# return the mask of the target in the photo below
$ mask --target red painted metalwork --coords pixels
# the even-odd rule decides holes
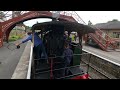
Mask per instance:
[[[83,39],[85,42],[85,44],[87,44],[88,36],[86,33],[83,37]]]
[[[3,35],[1,27],[1,22],[0,25],[0,47],[4,46],[3,45],[3,40],[2,35]]]
[[[28,12],[24,14],[17,17],[13,18],[1,23],[0,26],[1,27],[0,30],[1,37],[0,41],[1,40],[0,44],[2,45],[3,43],[3,39],[7,41],[8,41],[8,38],[10,33],[12,29],[12,26],[13,28],[16,24],[17,23],[32,19],[39,18],[53,18],[52,16],[52,12],[48,11],[31,11],[29,12]],[[112,39],[106,34],[100,30],[101,29],[95,28],[98,30],[94,33],[96,34],[88,34],[91,38],[95,40],[98,45],[104,50],[107,51],[108,49],[108,47],[110,47],[114,49],[116,49],[117,45],[116,47],[116,40]],[[59,20],[65,20],[73,22],[77,22],[81,23],[82,20],[83,24],[85,24],[85,23],[77,13],[74,13],[74,14],[63,11],[62,14],[60,14]],[[69,13],[69,17],[68,15]]]
[[[116,40],[110,37],[105,33],[99,29],[100,28],[94,27],[97,29],[95,33],[89,34],[87,35],[90,36],[102,49],[106,51],[110,49],[114,49],[113,50],[117,49],[117,46],[118,40]],[[76,12],[70,13],[66,12],[62,12],[66,15],[70,14],[69,15],[71,14],[72,17],[76,19],[75,20],[79,23],[81,23],[87,25],[82,19]],[[88,38],[89,37],[85,37],[84,35],[83,39],[85,40],[85,44],[86,42]]]
[[[83,74],[85,75],[77,76],[70,79],[89,79],[89,74]]]
[[[0,47],[4,46],[3,45],[3,40],[4,39],[0,38]]]
[[[117,49],[117,45],[116,42],[117,44],[116,40],[113,39],[106,34],[104,32],[97,28],[97,30],[94,35],[93,33],[88,34],[93,40],[94,38],[94,40],[104,51],[108,51],[109,49],[113,49],[113,50]],[[109,47],[109,48],[108,49],[108,47]]]
[[[6,21],[1,23],[3,35],[1,35],[6,37],[2,37],[6,40],[7,39],[8,41],[9,34],[11,30],[10,28],[14,26],[16,25],[14,24],[21,22],[32,19],[39,18],[44,18],[42,17],[47,18],[53,18],[52,15],[52,13],[48,11],[31,11],[29,12],[19,16]],[[64,15],[60,15],[59,20],[65,20],[74,22],[75,20],[73,17]]]

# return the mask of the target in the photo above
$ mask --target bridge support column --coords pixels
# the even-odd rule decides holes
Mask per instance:
[[[85,40],[85,46],[87,43],[88,39],[88,35],[86,33],[83,37],[84,42]]]
[[[8,43],[10,41],[8,40],[9,38],[10,31],[6,31],[5,36],[6,34],[6,42]]]
[[[3,37],[2,26],[0,22],[0,47],[4,46],[3,45]]]

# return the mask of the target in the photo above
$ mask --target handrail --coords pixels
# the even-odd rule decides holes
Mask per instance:
[[[115,47],[114,44],[112,44],[112,41],[116,41],[117,40],[113,39],[108,35],[98,28],[92,25],[94,27],[98,30],[100,30],[95,32],[97,35],[100,35],[98,36],[102,39],[104,39],[105,43],[106,46],[105,46],[107,50],[107,47],[111,45],[112,45],[113,48],[115,49],[116,45]],[[80,23],[81,20],[83,24],[86,24],[80,16],[74,11],[73,14],[70,15],[73,16],[78,23]],[[104,37],[102,36],[104,33]],[[110,45],[109,45],[109,44],[110,44]]]
[[[106,48],[104,44],[101,44],[100,40],[96,39],[96,37],[95,36],[97,35],[94,35],[91,33],[90,32],[89,36],[93,37],[93,38],[99,45],[102,49],[106,51]]]
[[[61,14],[74,17],[74,19],[79,23],[83,23],[81,24],[87,25],[79,15],[74,11],[63,11],[59,14]]]
[[[93,69],[102,75],[108,78],[109,79],[111,79],[111,77],[110,77],[104,73],[100,70],[95,68],[95,67],[90,64],[90,62],[86,62],[82,60],[82,62],[86,63],[83,65],[90,65],[88,67]],[[57,78],[54,79],[64,79],[69,77],[78,76],[78,75],[81,76],[87,74],[87,72],[85,71],[84,71],[80,73],[77,73],[70,75]],[[81,67],[79,68],[84,69],[80,66],[82,65],[73,65],[75,66],[70,66],[62,68],[57,69],[53,69],[52,72],[55,71],[57,71],[68,68],[71,69],[69,68]],[[44,71],[39,71],[34,74],[38,75],[51,72],[51,70],[46,70]],[[96,55],[92,53],[87,51],[87,53],[84,53],[90,55],[95,55],[96,57]],[[102,59],[104,57],[97,56]],[[88,69],[88,73],[90,72]],[[86,50],[82,50],[85,51],[86,52]],[[79,55],[81,55],[80,53]],[[82,55],[83,55],[83,54],[82,53]],[[89,77],[90,77],[90,76],[89,75]]]

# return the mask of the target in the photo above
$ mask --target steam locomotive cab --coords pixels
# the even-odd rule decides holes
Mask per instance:
[[[80,66],[80,64],[82,53],[82,33],[78,32],[80,31],[75,31],[75,29],[70,28],[70,26],[69,24],[67,29],[64,25],[67,23],[65,22],[63,26],[60,21],[60,24],[59,21],[56,21],[55,23],[43,24],[37,24],[33,26],[33,32],[40,30],[41,30],[41,34],[40,35],[43,41],[48,58],[42,58],[39,60],[34,60],[34,74],[32,78],[39,79],[73,79],[87,79],[88,77],[88,76]],[[69,38],[71,34],[74,30],[78,35],[78,41],[77,42],[73,42],[71,41],[69,45],[70,45],[70,48],[73,52],[72,59],[70,63],[69,67],[65,67],[64,66],[65,59],[63,59],[64,46],[65,42],[66,41],[64,36],[66,31],[68,32],[68,36]],[[65,72],[65,69],[67,68],[69,70],[69,74],[68,75],[64,75],[61,73]]]

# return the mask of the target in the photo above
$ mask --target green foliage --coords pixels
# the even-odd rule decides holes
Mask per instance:
[[[72,35],[72,41],[75,41],[75,35]]]
[[[20,36],[12,35],[11,37],[10,35],[9,41],[15,41],[19,39],[21,39],[21,37]]]
[[[24,37],[25,36],[25,32],[21,30],[14,30],[14,29],[10,32],[9,41],[15,41],[20,39]]]

